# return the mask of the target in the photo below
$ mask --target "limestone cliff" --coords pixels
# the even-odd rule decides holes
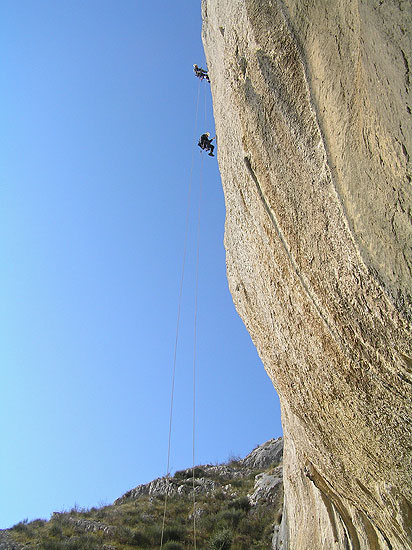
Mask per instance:
[[[412,202],[411,171],[412,123],[411,70],[412,4],[406,0],[202,0],[203,38],[210,76],[218,141],[218,157],[227,208],[225,240],[229,286],[237,309],[247,327],[280,397],[285,438],[284,478],[285,498],[283,519],[275,545],[279,548],[304,549],[412,549],[412,421],[411,406],[412,359],[410,323],[412,316]]]

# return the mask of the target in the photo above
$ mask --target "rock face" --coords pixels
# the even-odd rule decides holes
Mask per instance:
[[[270,440],[256,448],[243,459],[239,461],[242,466],[254,469],[268,469],[271,465],[280,463],[283,458],[283,440],[280,436],[279,438]]]
[[[163,497],[166,493],[170,496],[177,496],[192,495],[194,485],[196,495],[209,494],[220,490],[231,495],[234,491],[229,481],[244,479],[254,474],[258,470],[264,470],[277,466],[276,471],[272,473],[262,472],[256,476],[256,484],[253,495],[249,496],[252,505],[278,500],[279,492],[282,488],[282,467],[277,465],[283,460],[283,438],[269,440],[256,448],[244,458],[228,464],[199,466],[195,468],[195,477],[193,486],[193,472],[192,468],[176,472],[173,477],[169,478],[164,477],[155,479],[149,483],[140,485],[129,491],[114,502],[115,506],[124,503],[131,499],[136,499],[142,496],[157,497]],[[265,481],[260,480],[263,476]]]
[[[202,0],[203,38],[210,76],[218,141],[218,156],[227,210],[225,237],[228,280],[234,303],[248,330],[280,397],[285,441],[284,475],[285,499],[282,525],[274,543],[278,548],[305,549],[412,549],[412,353],[410,324],[412,317],[412,177],[410,159],[412,144],[411,62],[412,6],[408,0],[340,0]]]
[[[19,544],[15,542],[7,531],[1,529],[0,534],[0,550],[21,550],[23,546],[23,545]]]
[[[252,506],[260,505],[263,503],[272,505],[276,503],[278,498],[278,492],[282,487],[282,467],[279,465],[273,473],[261,473],[255,477],[255,484],[253,493],[249,495],[249,501]]]

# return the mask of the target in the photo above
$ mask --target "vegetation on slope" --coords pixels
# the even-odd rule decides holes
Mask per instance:
[[[164,494],[140,494],[134,497],[132,490],[112,505],[87,510],[76,508],[66,512],[55,513],[49,521],[41,520],[20,522],[7,532],[16,544],[4,548],[35,548],[39,550],[121,550],[160,548],[164,502]],[[247,495],[253,491],[255,476],[262,471],[244,467],[240,462],[232,461],[229,465],[201,467],[195,469],[196,505],[195,509],[197,548],[201,550],[269,550],[276,516],[278,524],[282,497],[280,493],[276,498],[277,506],[269,505],[265,502],[252,506]],[[163,542],[163,550],[182,550],[193,547],[193,500],[189,490],[193,483],[191,470],[177,472],[171,480]],[[141,486],[145,490],[149,486]]]

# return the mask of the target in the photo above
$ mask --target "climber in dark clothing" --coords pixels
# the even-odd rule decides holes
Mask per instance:
[[[195,64],[193,65],[195,76],[201,79],[199,80],[203,80],[205,78],[210,84],[210,80],[208,75],[208,71],[203,69],[203,68],[198,67],[197,64]]]
[[[209,156],[214,156],[213,152],[214,148],[214,144],[213,146],[211,142],[216,138],[213,138],[209,139],[210,133],[208,132],[201,135],[199,141],[198,140],[198,145],[202,150],[209,151]]]

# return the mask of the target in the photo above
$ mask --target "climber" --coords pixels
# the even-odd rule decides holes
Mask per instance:
[[[198,145],[202,150],[209,151],[209,156],[214,156],[213,151],[215,146],[211,143],[215,138],[216,137],[209,139],[210,134],[211,133],[207,132],[203,134],[202,134],[198,142]]]
[[[195,64],[193,65],[195,76],[201,79],[199,80],[203,80],[205,78],[210,84],[210,80],[208,75],[208,71],[203,69],[203,68],[198,67],[197,64]]]

